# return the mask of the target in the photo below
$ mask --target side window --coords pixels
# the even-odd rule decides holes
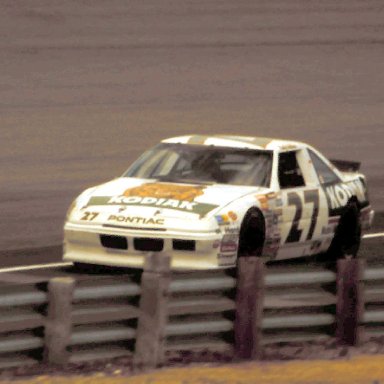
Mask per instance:
[[[336,174],[316,153],[309,149],[308,151],[312,161],[314,167],[318,175],[320,183],[323,184],[339,183],[340,181],[339,177]]]
[[[305,186],[305,182],[301,170],[297,161],[296,152],[283,152],[279,154],[278,174],[280,186],[282,189],[287,188],[298,187]]]

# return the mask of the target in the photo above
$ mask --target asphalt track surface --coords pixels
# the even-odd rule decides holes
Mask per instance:
[[[2,0],[0,6],[0,266],[31,264],[58,261],[61,256],[62,228],[66,210],[73,198],[82,190],[120,175],[143,150],[165,137],[194,133],[224,133],[278,137],[302,140],[315,145],[329,157],[362,161],[362,172],[367,175],[372,203],[377,211],[384,210],[383,144],[384,130],[384,74],[382,67],[384,60],[384,13],[382,0],[343,0],[333,1],[277,0],[273,2],[247,0],[197,1],[133,1],[111,0],[107,8],[104,1]]]

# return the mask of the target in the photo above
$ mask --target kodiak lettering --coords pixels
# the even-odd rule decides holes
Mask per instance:
[[[326,188],[326,192],[330,201],[331,209],[333,209],[345,206],[348,202],[349,199],[352,195],[351,189],[342,184],[337,184],[337,185]]]
[[[346,185],[344,184],[337,184],[326,188],[326,192],[330,207],[332,209],[340,208],[346,205],[353,194],[357,194],[356,195],[359,201],[363,202],[367,200],[366,191],[365,187],[361,181],[362,180],[353,180]]]
[[[124,204],[131,205],[135,204],[144,205],[167,207],[178,209],[184,209],[189,211],[193,211],[194,207],[198,204],[194,202],[183,201],[172,199],[161,198],[147,197],[131,196],[127,197],[123,196],[113,196],[108,202],[108,204]]]

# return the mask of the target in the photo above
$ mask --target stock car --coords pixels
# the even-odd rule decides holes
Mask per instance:
[[[121,177],[86,190],[73,202],[68,212],[64,230],[64,259],[78,265],[100,265],[141,268],[148,252],[170,255],[172,269],[209,269],[233,267],[239,257],[257,256],[267,261],[301,257],[327,252],[336,259],[348,255],[355,257],[358,251],[362,230],[370,227],[374,214],[369,202],[365,177],[359,171],[359,163],[350,161],[330,161],[314,148],[305,143],[267,138],[223,135],[193,135],[166,139],[142,155]]]

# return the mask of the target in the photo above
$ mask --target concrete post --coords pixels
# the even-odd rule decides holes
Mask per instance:
[[[364,266],[362,260],[356,259],[347,259],[338,259],[337,268],[337,288],[336,329],[336,336],[341,343],[351,345],[356,345],[360,342],[361,336],[361,325],[364,308],[362,275]]]
[[[141,280],[141,296],[139,305],[140,311],[138,322],[134,360],[134,365],[151,369],[164,363],[164,357],[165,330],[168,316],[168,298],[170,282],[170,256],[162,253],[151,253],[146,256],[143,274]]]
[[[237,358],[244,359],[257,359],[261,357],[262,320],[263,316],[264,288],[264,265],[262,260],[258,257],[240,257],[238,261],[237,284],[236,303],[235,334],[235,354]]]
[[[59,277],[50,279],[48,286],[48,306],[47,317],[45,327],[45,338],[44,361],[48,363],[61,364],[67,363],[69,358],[68,346],[70,341],[72,324],[72,302],[74,286],[74,279],[67,277]]]

